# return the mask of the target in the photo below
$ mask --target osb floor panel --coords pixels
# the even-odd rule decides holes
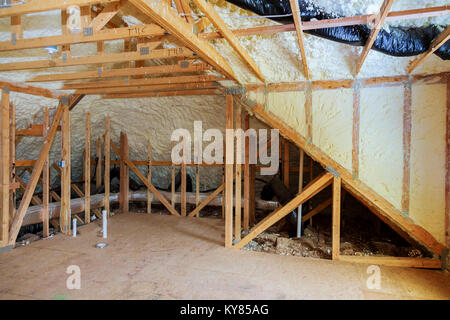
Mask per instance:
[[[100,221],[79,228],[80,233],[76,239],[59,234],[52,239],[43,240],[0,254],[0,299],[424,299],[450,299],[450,284],[449,275],[440,271],[387,267],[381,267],[381,290],[371,290],[367,288],[367,265],[355,264],[223,248],[223,221],[219,219],[179,218],[165,215],[128,213],[116,215],[109,220],[107,248],[100,249],[94,247],[103,240],[99,237]],[[79,265],[81,272],[81,290],[66,289],[66,268],[71,265]]]

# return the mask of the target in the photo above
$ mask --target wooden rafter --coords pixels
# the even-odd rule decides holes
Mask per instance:
[[[223,91],[218,89],[199,89],[195,90],[169,91],[150,92],[136,93],[125,93],[107,94],[102,96],[103,99],[108,99],[129,98],[133,98],[156,97],[180,96],[186,96],[209,95],[219,95],[223,93]]]
[[[197,83],[217,81],[226,80],[226,78],[218,78],[214,76],[210,75],[197,75],[193,76],[183,76],[167,77],[163,77],[144,79],[120,80],[113,81],[95,82],[90,82],[74,83],[66,84],[61,88],[65,90],[88,88],[117,87],[135,86],[156,85],[170,84],[193,83]]]
[[[220,84],[213,82],[202,82],[198,83],[189,83],[171,84],[167,84],[148,86],[135,86],[103,88],[88,88],[80,89],[76,90],[76,94],[85,94],[89,95],[94,94],[124,93],[132,93],[147,92],[179,90],[205,89],[218,88]]]
[[[304,71],[306,79],[310,79],[307,63],[305,48],[304,49],[303,33],[300,8],[297,0],[290,0],[290,4],[292,13],[293,14],[294,22],[295,27],[298,41],[299,49],[301,54]]]
[[[366,15],[340,18],[309,21],[302,22],[302,27],[303,31],[325,28],[329,28],[345,26],[366,24],[373,23],[377,15]],[[426,18],[446,15],[450,14],[450,5],[428,8],[399,11],[389,13],[385,20],[387,22],[400,20]],[[296,31],[295,24],[287,24],[283,25],[278,25],[264,26],[242,29],[231,30],[237,36],[245,36],[267,34],[271,34],[283,32],[289,32]],[[199,34],[199,37],[206,40],[220,39],[224,37],[218,32],[209,32]]]
[[[57,0],[48,0],[44,1],[40,0],[27,0],[24,4],[16,5],[12,6],[8,8],[4,8],[0,10],[0,18],[3,17],[18,15],[23,15],[31,13],[48,11],[61,9],[65,9],[69,7],[74,5],[79,6],[88,6],[96,4],[105,4],[117,2],[117,0],[63,0],[65,1]]]
[[[410,73],[420,65],[426,59],[431,55],[443,45],[450,39],[450,26],[447,26],[444,31],[439,34],[432,42],[428,51],[413,60],[410,65],[408,69],[408,73]]]
[[[376,18],[368,39],[367,40],[364,48],[359,60],[356,70],[355,77],[359,73],[362,67],[364,62],[370,51],[379,33],[392,5],[395,0],[384,0],[380,10]]]
[[[176,65],[166,65],[146,67],[136,68],[129,68],[105,70],[101,72],[95,71],[90,71],[70,73],[60,74],[52,74],[38,75],[26,82],[36,82],[59,81],[71,80],[88,79],[100,79],[114,77],[124,77],[142,75],[147,75],[181,73],[201,72],[212,69],[206,63],[198,63],[194,64],[187,61],[182,61]]]
[[[179,13],[183,14],[185,19],[187,23],[192,24],[194,21],[193,17],[191,15],[191,10],[189,6],[189,0],[175,0],[175,5]]]
[[[202,11],[208,18],[214,26],[215,26],[228,42],[234,50],[235,50],[248,66],[256,75],[262,82],[266,82],[265,81],[264,77],[253,59],[242,46],[239,41],[236,37],[231,31],[222,19],[217,13],[215,9],[208,3],[203,0],[193,0],[194,2]]]
[[[48,98],[55,99],[59,99],[59,97],[63,95],[61,92],[58,92],[54,90],[49,90],[44,88],[38,87],[33,86],[22,83],[12,82],[0,81],[0,87],[4,87],[6,86],[8,87],[10,91],[18,92],[32,95],[41,96]]]
[[[7,51],[27,49],[63,45],[77,44],[101,41],[108,41],[124,39],[130,39],[136,37],[146,37],[164,35],[165,33],[164,29],[154,24],[147,24],[131,27],[127,27],[95,31],[90,35],[83,36],[85,35],[83,33],[75,34],[69,34],[47,37],[33,38],[18,40],[13,44],[11,41],[0,42],[0,51]]]
[[[90,25],[90,27],[92,27],[94,32],[101,30],[104,26],[108,24],[110,21],[125,4],[126,4],[127,0],[121,0],[119,1],[107,4],[103,9],[92,21]]]
[[[127,52],[104,55],[103,54],[85,57],[76,57],[78,58],[69,57],[65,60],[61,58],[53,60],[43,60],[20,62],[0,64],[0,71],[9,71],[31,69],[47,68],[71,66],[95,64],[145,60],[156,59],[160,59],[193,57],[193,52],[186,48],[179,48],[161,49],[150,51],[146,54],[142,54],[139,52]]]
[[[172,35],[178,38],[185,45],[198,54],[198,56],[215,68],[225,76],[231,79],[236,80],[233,70],[227,61],[209,44],[205,41],[198,38],[198,36],[193,33],[192,26],[187,23],[175,13],[173,9],[164,1],[152,0],[128,0],[132,4],[156,23],[157,23],[165,29]]]

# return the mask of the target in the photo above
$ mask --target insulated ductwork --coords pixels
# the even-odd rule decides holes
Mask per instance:
[[[422,27],[391,27],[381,30],[372,48],[388,55],[401,57],[418,55],[428,50],[433,40],[444,30],[446,26],[436,25],[430,25]],[[290,15],[291,11],[289,0],[227,0],[231,3],[262,16],[282,16],[280,17],[272,17],[271,19],[284,24],[293,23],[293,19]],[[363,46],[368,38],[370,33],[370,28],[366,25],[356,25],[354,26],[348,26],[329,28],[310,30],[304,31],[307,33],[342,43],[357,46]],[[340,18],[337,14],[327,12],[313,3],[305,0],[299,0],[302,21],[310,21],[314,19],[320,20]],[[445,60],[450,60],[450,39],[435,52],[436,55]]]

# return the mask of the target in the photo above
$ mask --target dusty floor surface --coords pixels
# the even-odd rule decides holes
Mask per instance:
[[[58,234],[53,239],[41,240],[5,253],[0,254],[0,299],[425,299],[450,299],[450,279],[448,274],[437,271],[388,267],[381,267],[381,290],[371,290],[367,288],[367,265],[352,264],[321,259],[305,258],[223,248],[223,220],[211,218],[178,218],[166,215],[129,213],[114,216],[109,221],[107,247],[103,249],[94,248],[96,244],[103,241],[98,235],[100,226],[98,221],[79,228],[80,233],[76,239]],[[69,290],[66,286],[66,268],[72,265],[80,266],[81,273],[81,290]]]

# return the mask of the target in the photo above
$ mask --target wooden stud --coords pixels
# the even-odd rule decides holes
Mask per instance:
[[[61,124],[62,131],[61,144],[62,142],[61,160],[64,161],[64,165],[61,169],[61,202],[60,225],[61,232],[65,234],[69,234],[71,229],[71,215],[70,211],[71,185],[71,150],[70,127],[70,114],[69,110],[68,105],[63,103],[62,126]]]
[[[298,41],[299,49],[301,54],[303,67],[304,69],[305,77],[308,81],[310,77],[309,72],[307,64],[306,55],[304,45],[303,33],[300,8],[297,0],[290,0],[290,5],[292,14],[294,19],[294,23]]]
[[[10,161],[10,186],[16,185],[15,177],[16,175],[16,146],[14,137],[15,137],[16,126],[15,105],[12,103],[10,103]],[[10,203],[9,207],[10,211],[10,216],[9,221],[13,221],[14,217],[16,213],[16,189],[10,190]],[[9,230],[9,225],[8,228]]]
[[[124,213],[129,212],[129,169],[125,163],[124,159],[129,157],[129,148],[128,141],[126,133],[121,132],[120,137],[120,154],[121,152],[120,159],[120,194],[119,198],[120,210]]]
[[[226,95],[226,128],[227,132],[226,136],[225,169],[225,248],[232,248],[233,232],[233,179],[234,145],[233,141],[234,137],[230,129],[233,129],[233,95]]]
[[[111,149],[110,142],[110,117],[106,115],[105,120],[105,129],[104,148],[105,162],[104,179],[105,195],[104,208],[107,212],[108,218],[110,215],[110,204],[109,200],[110,192],[110,150]]]
[[[234,49],[247,65],[264,84],[265,79],[261,72],[259,68],[253,59],[247,52],[236,37],[231,31],[222,19],[217,13],[215,9],[208,3],[204,0],[192,0],[202,12],[207,16],[209,20],[225,38],[233,49]]]
[[[175,165],[172,161],[171,170],[171,204],[174,208],[175,206],[175,169]],[[171,150],[173,150],[175,144],[173,141],[171,145]]]
[[[148,182],[151,183],[152,183],[152,148],[150,139],[148,139],[148,147],[147,145],[148,153],[147,157],[148,165],[148,176],[147,174]],[[151,214],[152,195],[150,190],[148,188],[147,191],[147,213],[150,214]]]
[[[242,240],[233,246],[233,248],[240,249],[261,233],[287,215],[301,204],[308,200],[329,185],[332,181],[333,176],[329,173],[325,173],[316,179],[307,186],[306,186],[304,190],[293,199],[284,206],[277,209],[267,216],[254,227],[250,231]]]
[[[289,178],[290,172],[290,143],[288,140],[284,140],[284,147],[283,166],[283,181],[287,188],[289,188],[290,184],[290,176]]]
[[[410,162],[411,148],[411,128],[412,124],[411,119],[411,108],[412,100],[411,83],[407,81],[404,85],[404,99],[403,122],[403,171],[402,194],[402,210],[403,214],[407,215],[409,214],[410,194],[410,186],[411,166]]]
[[[443,45],[450,39],[450,26],[447,26],[445,30],[436,37],[431,44],[429,49],[427,52],[420,56],[414,59],[411,63],[408,69],[408,73],[410,73],[420,65],[427,58],[431,55]]]
[[[450,143],[450,82],[447,82],[447,95],[446,128],[446,137],[447,141],[446,146],[447,144],[446,151],[446,180],[445,189],[446,193],[445,201],[446,205],[445,210],[446,210],[445,219],[445,230],[446,244],[447,248],[450,248],[450,147],[449,149]]]
[[[97,160],[96,167],[95,173],[96,171],[96,187],[98,190],[102,184],[102,166],[103,161],[101,143],[101,138],[98,138],[96,144],[96,156]]]
[[[242,211],[242,206],[241,202],[242,194],[242,147],[244,143],[243,136],[239,134],[236,140],[236,166],[235,173],[236,171],[235,190],[235,239],[240,241],[241,237],[242,219],[241,215]],[[237,104],[236,108],[235,123],[236,132],[242,131],[242,109],[240,104]]]
[[[299,151],[299,171],[298,188],[300,194],[303,190],[304,170],[304,150],[300,148]],[[302,214],[302,205],[299,205],[297,213],[298,214],[297,219],[298,219],[297,224],[297,237],[301,237],[301,232],[303,219]]]
[[[187,157],[187,144],[185,139],[183,137],[183,158],[181,164],[181,216],[186,216],[186,180],[187,176],[186,171],[186,164],[188,160]]]
[[[333,196],[332,200],[333,204],[332,225],[332,259],[335,260],[339,259],[340,251],[340,236],[341,204],[341,178],[336,176],[333,180]]]
[[[394,1],[395,0],[384,0],[371,31],[359,60],[356,70],[355,77],[359,74],[364,62],[372,47],[378,35]]]
[[[360,121],[360,86],[358,81],[354,86],[353,103],[353,120],[352,143],[352,173],[355,180],[359,177],[359,143]]]
[[[307,137],[308,143],[312,143],[312,90],[310,85],[306,85],[305,92],[306,99],[305,100],[305,115],[307,130]]]
[[[249,230],[250,205],[250,175],[249,152],[249,138],[251,137],[246,136],[244,141],[245,145],[244,158],[244,197],[243,195],[244,200],[243,221],[243,230]],[[245,111],[244,118],[244,131],[248,130],[250,126],[250,115]]]
[[[91,182],[91,146],[90,142],[91,134],[91,117],[90,112],[87,112],[85,116],[86,116],[85,123],[85,142],[84,165],[84,185],[85,207],[85,224],[90,223],[90,216],[91,212],[90,207]]]
[[[196,169],[196,208],[199,206],[200,202],[200,164],[197,164]],[[199,217],[200,213],[200,210],[199,210],[196,215],[196,217]]]
[[[10,197],[10,120],[10,95],[9,88],[4,87],[2,91],[0,117],[0,158],[0,185],[1,225],[1,234],[2,246],[7,246],[8,242],[9,232],[8,234],[10,211],[9,207]]]
[[[43,193],[42,197],[43,207],[42,211],[43,233],[43,237],[45,238],[49,237],[49,212],[48,207],[49,203],[50,175],[49,177],[50,170],[49,163],[49,159],[48,154],[44,164],[42,175],[42,193]],[[50,123],[50,119],[49,108],[45,107],[43,110],[43,129],[44,139],[48,139],[48,131]]]

